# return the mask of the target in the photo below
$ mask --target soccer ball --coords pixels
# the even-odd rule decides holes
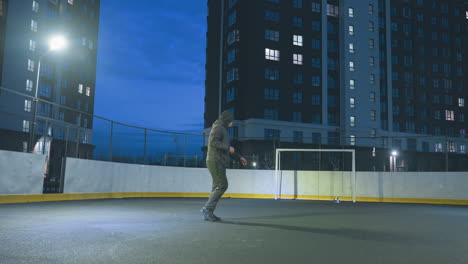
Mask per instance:
[[[339,197],[335,197],[334,200],[335,203],[340,203],[340,198]]]

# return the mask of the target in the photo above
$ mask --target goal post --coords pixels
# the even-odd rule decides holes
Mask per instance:
[[[276,149],[275,162],[275,175],[276,181],[275,196],[275,200],[281,199],[282,177],[282,173],[280,173],[281,167],[281,153],[284,152],[334,152],[351,153],[352,157],[352,162],[351,166],[352,168],[351,173],[351,177],[352,201],[356,203],[356,183],[357,179],[355,163],[355,149],[285,149],[280,148]]]

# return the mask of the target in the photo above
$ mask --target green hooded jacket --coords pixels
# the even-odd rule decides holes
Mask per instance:
[[[230,144],[230,140],[228,130],[228,126],[233,120],[231,113],[227,111],[223,111],[217,120],[213,123],[209,137],[208,144],[207,161],[215,161],[223,163],[227,168],[231,162],[231,154],[235,159],[239,159],[242,157],[237,153],[229,154]]]

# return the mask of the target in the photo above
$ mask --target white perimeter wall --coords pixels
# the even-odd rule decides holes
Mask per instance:
[[[0,150],[0,195],[27,194],[42,194],[43,190],[45,160],[45,156],[41,155],[17,152],[5,151]]]
[[[137,165],[85,160],[67,158],[64,193],[134,192],[167,192],[206,193],[211,191],[211,177],[205,168],[186,168]],[[404,198],[418,198],[468,200],[468,173],[462,172],[453,172],[449,173],[439,172],[399,172],[395,173],[385,172],[357,172],[357,197]],[[352,196],[352,180],[350,172],[302,171],[282,171],[282,195],[317,196]],[[228,193],[257,194],[268,194],[273,195],[275,191],[275,176],[274,171],[257,170],[227,170],[229,184]]]

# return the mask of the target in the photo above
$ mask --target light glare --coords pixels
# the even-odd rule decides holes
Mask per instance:
[[[62,36],[56,36],[52,38],[51,39],[49,43],[49,47],[51,51],[57,51],[62,50],[66,47],[67,43],[66,39]]]

